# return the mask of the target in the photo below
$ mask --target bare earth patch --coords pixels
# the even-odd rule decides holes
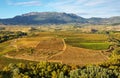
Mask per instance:
[[[52,61],[55,61],[56,59],[56,62],[60,60],[62,63],[68,64],[81,65],[92,64],[96,64],[101,63],[107,60],[108,59],[107,55],[108,56],[108,54],[106,55],[104,54],[100,51],[96,50],[92,50],[81,48],[74,47],[70,46],[67,46],[66,50],[61,54],[53,57],[49,59]]]

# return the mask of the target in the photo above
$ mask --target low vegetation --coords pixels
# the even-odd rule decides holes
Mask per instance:
[[[0,43],[5,41],[17,38],[27,35],[28,34],[18,31],[19,32],[14,32],[4,31],[0,31]]]
[[[79,34],[79,35],[71,37],[67,37],[65,40],[67,44],[77,47],[85,48],[89,49],[100,50],[104,50],[108,48],[110,44],[111,43],[107,42],[108,36],[103,34]]]
[[[88,49],[99,50],[104,50],[108,48],[110,44],[108,43],[101,43],[97,42],[99,43],[95,42],[97,43],[75,43],[69,44],[76,47],[86,48]]]
[[[95,65],[82,67],[76,66],[71,66],[63,64],[57,63],[42,62],[35,64],[31,63],[27,64],[20,63],[16,64],[9,64],[8,66],[4,67],[4,69],[0,72],[0,76],[3,78],[119,78],[120,76],[120,68],[118,64],[119,62],[120,64],[120,61],[116,62],[114,63],[116,64],[110,64],[109,68],[107,65],[108,64]]]

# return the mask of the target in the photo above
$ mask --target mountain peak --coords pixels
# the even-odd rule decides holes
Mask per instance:
[[[22,16],[26,16],[35,15],[39,14],[39,12],[29,12],[31,13],[22,14]]]
[[[120,22],[120,18],[116,18],[116,16],[113,20],[113,18],[106,18],[108,19],[104,18],[97,18],[95,17],[87,19],[79,16],[75,14],[70,13],[58,12],[32,12],[24,14],[14,17],[15,18],[5,19],[0,19],[0,23],[4,24],[19,25],[34,25],[49,24],[61,24],[74,23],[87,24],[85,23],[98,24],[107,24],[116,23]]]
[[[22,16],[27,16],[34,15],[38,15],[45,14],[43,15],[50,14],[67,14],[63,12],[30,12],[28,13],[22,14]]]

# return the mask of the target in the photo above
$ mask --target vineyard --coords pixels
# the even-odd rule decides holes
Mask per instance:
[[[39,43],[36,47],[36,49],[44,49],[55,50],[62,51],[64,46],[62,39],[56,38],[49,38],[51,39],[44,40]]]
[[[66,37],[65,41],[67,45],[68,44],[73,46],[76,47],[77,47],[89,49],[98,50],[104,50],[108,48],[110,44],[107,39],[108,39],[108,36],[103,34],[79,34],[75,36],[72,36],[68,37],[70,36]]]
[[[98,64],[106,61],[107,59],[108,61],[108,57],[106,57],[110,55],[110,53],[104,52],[104,54],[99,50],[92,50],[81,48],[74,47],[68,46],[67,46],[66,50],[61,54],[55,56],[50,59],[50,60],[54,60],[55,62],[55,59],[57,63],[57,61],[60,62],[61,60],[62,63],[74,65],[79,65],[94,64]]]
[[[44,61],[46,61],[47,60],[54,55],[59,54],[57,53],[61,53],[65,50],[65,46],[66,46],[64,42],[64,40],[58,38],[48,37],[38,37],[34,38],[28,38],[30,39],[26,38],[23,38],[19,39],[14,43],[13,44],[17,45],[18,51],[12,52],[6,54],[5,57],[11,58],[22,59],[36,61],[41,61],[39,60]],[[27,42],[24,44],[22,43]]]
[[[76,35],[74,35],[70,37],[69,36],[65,36],[71,39],[73,40],[65,39],[65,42],[63,38],[57,38],[53,36],[54,37],[48,37],[46,34],[46,37],[38,37],[40,36],[35,37],[21,38],[17,39],[17,41],[13,43],[13,44],[17,45],[18,49],[18,51],[12,52],[6,54],[5,57],[12,58],[28,60],[33,61],[45,61],[54,62],[58,62],[66,64],[80,65],[93,64],[98,64],[106,61],[107,59],[108,61],[108,55],[109,57],[110,53],[104,52],[104,53],[99,50],[95,50],[92,47],[96,46],[95,48],[97,48],[101,47],[102,49],[105,48],[105,49],[107,48],[109,44],[106,44],[105,40],[106,42],[107,37],[105,35],[96,35],[90,34],[86,35],[80,34],[75,37],[72,37]],[[73,46],[73,43],[78,44],[80,41],[82,45],[84,41],[84,47],[80,47],[82,46],[76,47],[69,45],[70,42]],[[92,37],[90,37],[90,41],[84,39],[86,39],[87,39],[88,36],[94,36]],[[100,43],[98,46],[95,44],[99,44],[98,43],[94,43],[100,41]],[[86,46],[89,46],[90,49],[86,49]],[[93,38],[93,37],[97,36],[98,36],[97,38]],[[91,44],[90,43],[93,45],[87,45],[87,44]],[[104,36],[106,37],[104,38],[103,38]],[[79,39],[82,38],[84,38],[83,39]],[[85,42],[85,40],[86,41],[86,45]],[[94,41],[93,44],[92,41],[93,41]],[[101,44],[102,41],[103,44]],[[104,46],[106,45],[106,48]],[[77,37],[79,36],[80,38]],[[104,45],[103,47],[101,46]],[[67,42],[69,41],[69,43]]]

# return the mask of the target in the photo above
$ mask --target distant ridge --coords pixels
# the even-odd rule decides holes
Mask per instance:
[[[113,17],[107,18],[95,18],[95,17],[87,19],[79,16],[75,14],[69,13],[52,12],[51,12],[32,12],[28,13],[16,16],[12,18],[4,19],[0,19],[0,23],[2,24],[11,25],[35,25],[50,24],[62,24],[73,23],[88,24],[86,23],[95,24],[111,24],[120,23],[120,16]]]

